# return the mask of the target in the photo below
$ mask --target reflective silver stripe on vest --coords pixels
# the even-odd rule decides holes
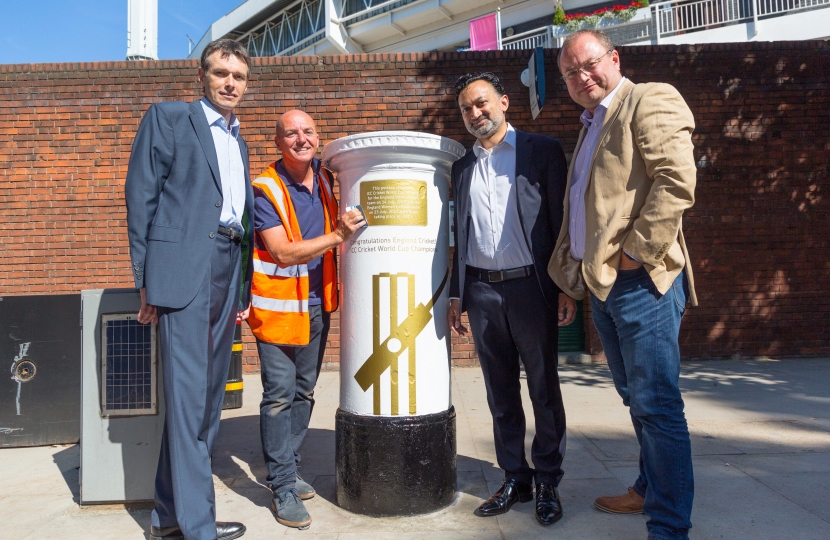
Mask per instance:
[[[252,305],[256,308],[274,312],[292,312],[297,313],[308,312],[308,300],[282,300],[267,298],[255,295],[252,295]]]
[[[331,201],[334,198],[329,181],[331,179],[328,172],[321,168],[320,171],[320,175],[323,180],[322,184],[323,184],[328,197]]]
[[[273,178],[265,176],[256,179],[253,183],[256,187],[259,183],[268,188],[276,200],[274,201],[279,207],[280,213],[281,211],[280,217],[284,216],[288,216],[288,212],[287,212],[284,198],[284,194]]]
[[[254,272],[272,276],[291,278],[308,277],[308,269],[306,264],[294,265],[283,268],[276,264],[262,261],[260,259],[254,258]]]

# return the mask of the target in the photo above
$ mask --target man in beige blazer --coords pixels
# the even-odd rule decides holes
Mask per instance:
[[[687,539],[694,492],[690,441],[679,384],[680,355],[677,336],[687,300],[696,306],[691,267],[681,228],[682,213],[693,204],[696,173],[691,136],[694,126],[693,115],[677,90],[667,84],[635,84],[621,76],[619,54],[602,31],[586,30],[568,35],[561,49],[558,63],[572,100],[586,108],[580,119],[583,125],[570,167],[562,227],[547,271],[561,290],[575,299],[581,299],[590,291],[593,315],[617,391],[629,409],[640,448],[640,476],[625,495],[597,498],[596,508],[612,513],[646,513],[649,540]]]

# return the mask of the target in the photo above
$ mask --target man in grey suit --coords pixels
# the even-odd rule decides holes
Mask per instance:
[[[250,58],[240,43],[224,38],[208,44],[202,55],[198,78],[204,89],[204,98],[191,103],[167,102],[152,105],[144,116],[134,140],[125,187],[129,241],[135,284],[142,296],[138,322],[158,324],[166,406],[165,423],[155,485],[155,505],[151,520],[150,539],[227,540],[243,536],[246,527],[239,523],[217,523],[210,458],[218,431],[236,321],[247,317],[252,265],[242,259],[242,242],[249,244],[253,231],[253,195],[249,177],[247,145],[239,135],[239,122],[233,113],[247,87]]]

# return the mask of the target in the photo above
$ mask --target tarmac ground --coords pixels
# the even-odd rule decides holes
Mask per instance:
[[[309,540],[427,540],[593,539],[646,540],[645,515],[616,516],[594,510],[593,501],[597,496],[623,493],[636,479],[638,449],[628,413],[615,391],[605,364],[561,365],[560,375],[568,423],[564,478],[559,488],[565,514],[561,522],[545,528],[535,522],[532,503],[518,504],[506,515],[492,518],[474,517],[473,510],[500,485],[504,473],[496,466],[491,421],[479,368],[453,368],[452,398],[457,412],[458,496],[454,504],[433,514],[402,518],[372,518],[343,511],[334,503],[334,417],[338,405],[339,373],[322,372],[316,391],[317,402],[303,450],[302,477],[313,484],[319,495],[305,503],[314,520],[308,531],[285,528],[276,522],[269,508],[271,492],[261,485],[265,472],[260,448],[258,410],[261,385],[258,374],[245,375],[244,407],[224,412],[213,465],[218,520],[243,522],[247,527],[246,540],[263,539],[281,535],[298,535]],[[684,364],[681,379],[692,440],[696,489],[691,539],[774,539],[825,540],[830,538],[830,359],[692,361]],[[0,449],[0,538],[35,539],[147,539],[151,512],[145,507],[103,506],[79,507],[79,445],[44,447]],[[525,387],[528,453],[535,427]]]

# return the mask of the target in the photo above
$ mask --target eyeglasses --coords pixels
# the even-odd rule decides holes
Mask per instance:
[[[589,60],[577,67],[568,70],[560,77],[567,82],[575,80],[582,71],[587,75],[591,73],[605,57],[615,49],[610,49],[603,55],[597,58]]]

